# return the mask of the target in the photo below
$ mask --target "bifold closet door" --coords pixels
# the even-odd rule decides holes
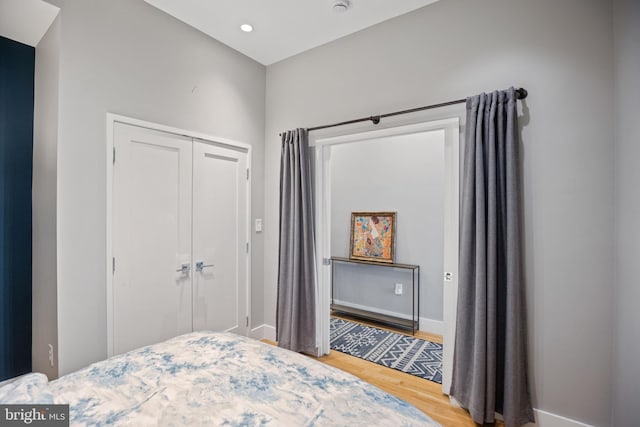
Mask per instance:
[[[114,262],[113,287],[113,354],[119,354],[144,345],[156,343],[174,336],[192,331],[192,272],[191,268],[192,230],[192,142],[190,138],[117,123],[114,129],[115,158],[113,173],[113,230],[112,235]]]
[[[193,181],[193,252],[195,269],[193,278],[194,282],[194,330],[229,331],[245,335],[247,330],[247,259],[248,253],[247,240],[247,195],[248,187],[247,164],[247,151],[195,140],[194,144]]]

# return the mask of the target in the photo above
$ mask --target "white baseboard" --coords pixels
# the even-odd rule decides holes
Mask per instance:
[[[412,316],[405,314],[371,307],[339,300],[334,300],[334,304],[342,305],[346,307],[374,312],[386,315],[410,320]],[[430,319],[425,317],[419,317],[419,331],[440,335],[444,335],[444,325],[443,321]]]
[[[419,329],[420,331],[438,335],[443,336],[445,331],[444,322],[440,320],[436,320],[423,317],[419,317]]]
[[[535,416],[536,420],[536,424],[529,423],[524,427],[531,427],[535,426],[540,427],[594,427],[594,426],[575,420],[538,409],[534,409]]]
[[[534,408],[533,408],[536,423],[528,423],[523,427],[595,427],[590,425],[565,417]],[[461,406],[455,398],[449,396],[450,404],[455,407],[460,408]],[[503,421],[503,417],[499,414],[495,413],[496,419]]]
[[[276,339],[276,331],[275,327],[265,324],[264,324],[252,329],[251,330],[249,336],[254,339],[260,340],[265,339],[273,341],[277,340]]]

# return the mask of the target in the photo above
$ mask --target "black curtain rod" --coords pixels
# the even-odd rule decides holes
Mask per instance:
[[[332,124],[308,128],[308,131],[312,131],[329,128],[357,123],[361,122],[370,121],[374,124],[379,124],[381,119],[389,117],[417,112],[432,109],[458,104],[466,103],[467,98],[426,106],[405,110],[389,113],[346,121]],[[517,99],[525,99],[528,94],[527,90],[523,88],[519,88],[515,90]]]

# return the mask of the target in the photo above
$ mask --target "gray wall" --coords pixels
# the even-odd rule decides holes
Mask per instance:
[[[351,211],[397,211],[396,262],[420,265],[420,278],[421,286],[420,299],[421,317],[442,321],[444,218],[444,131],[431,132],[382,138],[353,143],[336,145],[331,148],[331,256],[349,257],[350,227]],[[334,268],[334,298],[350,303],[362,305],[376,309],[411,315],[411,274],[405,270],[335,263]],[[404,295],[394,296],[394,283],[403,283]]]
[[[110,112],[244,142],[253,145],[253,182],[252,217],[262,217],[263,146],[265,107],[265,67],[139,0],[51,0],[61,8],[60,110],[57,169],[58,191],[57,221],[59,371],[61,375],[107,356],[105,279],[106,271],[105,239],[106,113]],[[262,235],[254,235],[252,254],[252,300],[254,325],[262,323]]]
[[[600,0],[484,0],[445,0],[267,67],[267,120],[265,142],[265,319],[274,326],[277,270],[279,131],[302,126],[311,126],[465,97],[482,91],[520,85],[530,90],[530,96],[522,105],[522,135],[525,253],[528,308],[530,372],[535,408],[596,425],[610,424],[611,400],[613,301],[613,178],[612,123],[613,35],[611,2]]]
[[[59,52],[60,21],[58,17],[36,47],[33,164],[32,199],[33,206],[32,225],[32,314],[33,324],[32,347],[32,367],[34,371],[44,373],[50,378],[56,378],[58,373],[57,340],[57,294],[56,205],[58,121]],[[49,364],[49,344],[54,346],[54,367]]]
[[[640,3],[636,0],[615,0],[614,5],[614,36],[615,98],[614,109],[616,145],[616,177],[616,283],[617,287],[616,310],[616,335],[614,385],[614,426],[624,427],[638,424],[638,404],[640,400],[640,365],[637,358],[640,353],[640,311],[637,306],[640,299],[640,270],[638,262],[640,251],[640,193],[638,186],[640,182],[640,169],[637,164],[640,157],[640,129],[638,122],[640,115],[640,24]]]

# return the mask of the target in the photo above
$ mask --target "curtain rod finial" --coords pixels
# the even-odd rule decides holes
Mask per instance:
[[[526,89],[522,88],[518,88],[516,91],[517,95],[517,99],[523,99],[527,98],[528,94],[528,92]]]

